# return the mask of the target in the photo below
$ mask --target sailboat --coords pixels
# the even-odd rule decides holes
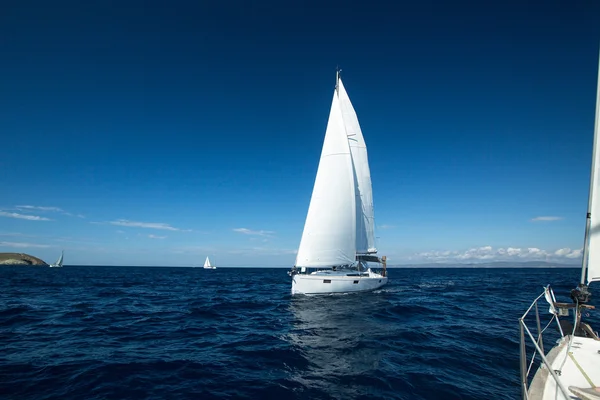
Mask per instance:
[[[340,75],[341,70],[336,70],[336,83],[317,173],[295,264],[288,273],[292,278],[292,294],[320,294],[368,291],[378,289],[388,282],[386,270],[386,257],[378,258],[375,244],[373,200],[371,178],[366,146],[356,113],[343,84]],[[369,266],[369,261],[383,265],[383,270],[378,273]]]
[[[63,267],[63,261],[64,251],[65,250],[61,251],[61,254],[57,261],[53,264],[50,264],[49,267],[53,267],[51,268],[58,267]]]
[[[204,269],[216,269],[216,266],[212,266],[210,262],[208,255],[207,257],[204,264]]]
[[[552,288],[548,284],[520,319],[521,381],[522,399],[565,399],[600,400],[600,343],[600,338],[590,325],[581,320],[583,316],[596,307],[588,304],[591,296],[589,285],[600,280],[600,152],[598,148],[600,117],[600,66],[599,64],[597,87],[596,109],[588,208],[584,239],[583,254],[580,283],[570,293],[571,303],[557,302]],[[543,333],[555,319],[560,338],[548,353],[544,352]],[[545,328],[541,330],[540,316],[537,303],[543,299],[549,304],[549,312],[552,316]],[[537,355],[542,359],[529,386],[528,377]],[[531,340],[535,351],[529,361],[526,350],[526,338]],[[527,321],[532,323],[534,310],[535,316],[536,328],[529,329]],[[536,337],[532,332],[537,332]]]

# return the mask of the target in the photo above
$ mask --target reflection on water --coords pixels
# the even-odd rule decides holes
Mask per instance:
[[[298,382],[323,391],[334,397],[346,398],[358,395],[374,395],[367,385],[361,384],[367,378],[372,384],[381,379],[380,385],[388,386],[379,376],[381,361],[389,350],[384,338],[389,338],[385,323],[376,315],[390,303],[376,293],[356,293],[351,295],[303,296],[294,296],[289,307],[293,317],[293,330],[286,338],[309,362],[308,367],[292,378]],[[381,390],[377,390],[377,394],[382,395]]]

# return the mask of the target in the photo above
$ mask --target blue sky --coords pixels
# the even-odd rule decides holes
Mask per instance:
[[[64,248],[66,264],[149,265],[200,265],[207,254],[221,266],[291,266],[294,262],[313,185],[334,86],[336,65],[343,69],[344,82],[358,114],[369,150],[379,250],[394,264],[437,261],[548,260],[577,261],[582,242],[589,182],[600,30],[600,6],[589,2],[530,4],[519,2],[429,2],[402,5],[387,1],[351,2],[174,2],[126,1],[113,8],[107,3],[23,1],[4,6],[0,19],[0,133],[3,145],[0,166],[0,251],[23,251],[52,262]]]

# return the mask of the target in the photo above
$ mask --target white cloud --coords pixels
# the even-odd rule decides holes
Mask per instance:
[[[248,235],[269,236],[275,232],[272,231],[259,230],[257,231],[245,228],[234,228],[233,231],[244,234]]]
[[[509,256],[518,256],[521,251],[521,249],[519,248],[514,248],[510,247],[506,249],[506,254]],[[503,250],[505,249],[500,249]]]
[[[554,251],[549,251],[533,247],[527,248],[516,248],[512,247],[504,248],[494,248],[491,246],[484,246],[482,247],[472,248],[465,251],[433,251],[417,253],[410,259],[432,262],[467,262],[490,261],[562,261],[567,261],[581,257],[582,249],[572,250],[569,248],[565,248]]]
[[[61,208],[55,207],[32,206],[30,206],[32,205],[17,205],[16,208],[21,209],[27,209],[43,211],[63,212],[64,212]]]
[[[148,222],[142,222],[132,221],[123,219],[119,219],[114,221],[109,221],[108,223],[113,225],[129,227],[138,227],[143,228],[164,230],[177,231],[182,231],[182,229],[174,227],[169,224],[164,223]]]
[[[69,216],[75,216],[79,218],[86,218],[81,214],[73,214],[62,209],[62,208],[51,206],[43,206],[23,205],[18,205],[14,207],[19,210],[27,212],[30,211],[51,212],[55,212],[63,214]]]
[[[0,247],[4,247],[23,248],[47,248],[51,247],[50,245],[36,244],[20,242],[12,242],[0,241]]]
[[[28,215],[11,212],[0,211],[0,216],[2,216],[12,218],[29,220],[34,221],[50,221],[51,219],[44,217],[32,215]]]
[[[568,258],[574,259],[579,258],[583,255],[582,254],[583,249],[580,249],[572,250],[569,248],[564,248],[557,250],[553,253],[557,256],[562,256]]]
[[[168,236],[159,236],[151,234],[147,236],[150,238],[153,239],[164,239]]]
[[[64,210],[58,207],[37,206],[27,205],[18,205],[13,208],[15,208],[23,211],[32,210],[46,212],[55,212],[66,213]]]
[[[579,249],[575,250],[572,250],[571,253],[567,254],[566,257],[569,258],[578,258],[582,257],[582,255],[583,249]]]
[[[562,218],[564,217],[554,216],[541,216],[533,218],[530,220],[534,222],[543,221],[556,221],[564,219]]]

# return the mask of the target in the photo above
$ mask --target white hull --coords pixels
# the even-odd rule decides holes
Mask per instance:
[[[212,266],[210,267],[202,267],[205,269],[215,269],[217,268]]]
[[[50,268],[62,268],[62,265],[49,265]]]
[[[297,294],[326,294],[339,293],[362,292],[375,290],[387,284],[388,278],[371,271],[362,276],[348,276],[344,273],[328,272],[318,272],[310,274],[294,274],[292,281],[292,295]]]

